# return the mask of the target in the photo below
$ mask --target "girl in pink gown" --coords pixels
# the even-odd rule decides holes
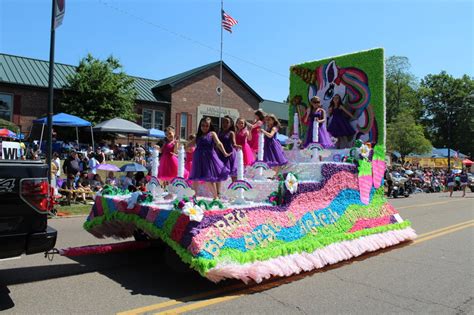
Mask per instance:
[[[166,135],[165,143],[161,149],[160,163],[158,173],[158,178],[162,181],[165,186],[170,181],[176,177],[177,177],[178,171],[178,160],[176,152],[177,150],[177,142],[175,139],[175,128],[172,126],[170,126],[165,129]],[[188,174],[185,170],[185,178]]]
[[[255,120],[253,124],[247,123],[251,131],[250,138],[249,136],[248,143],[254,153],[258,152],[258,137],[260,130],[264,123],[265,116],[264,111],[260,109],[254,112],[255,116]]]
[[[242,118],[238,118],[236,124],[236,141],[237,145],[241,147],[242,153],[243,151],[244,166],[252,165],[255,160],[255,158],[251,148],[247,141],[249,136],[249,132],[245,126],[245,120]]]

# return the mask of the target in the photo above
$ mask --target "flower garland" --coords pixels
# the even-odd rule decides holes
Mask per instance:
[[[278,174],[278,178],[279,182],[277,190],[271,193],[267,198],[267,202],[271,203],[273,206],[285,204],[285,195],[287,191],[291,194],[297,193],[298,185],[298,179],[297,175],[291,172],[286,173],[286,177],[281,173]]]

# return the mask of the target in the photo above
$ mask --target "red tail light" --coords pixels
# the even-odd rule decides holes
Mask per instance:
[[[50,212],[53,208],[54,204],[54,198],[53,200],[54,192],[50,187],[46,178],[33,178],[31,179],[23,179],[20,184],[20,193],[21,199],[32,207],[37,211],[41,213],[46,213]]]

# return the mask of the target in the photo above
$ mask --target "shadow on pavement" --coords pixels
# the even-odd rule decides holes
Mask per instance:
[[[261,292],[281,285],[299,280],[320,273],[338,268],[395,250],[408,246],[411,242],[406,242],[401,244],[374,252],[365,254],[355,258],[308,272],[284,278],[272,278],[259,284],[252,283],[248,285],[236,280],[228,280],[215,284],[193,271],[189,272],[176,272],[166,264],[162,248],[150,248],[136,251],[75,257],[68,258],[77,263],[69,263],[18,268],[6,270],[0,270],[0,310],[13,307],[14,303],[10,298],[7,286],[84,274],[93,272],[97,272],[120,284],[124,288],[130,291],[132,295],[138,294],[179,300],[184,297],[233,286],[232,290],[226,290],[227,292],[249,288],[257,288],[253,292]],[[200,298],[208,298],[211,294]]]

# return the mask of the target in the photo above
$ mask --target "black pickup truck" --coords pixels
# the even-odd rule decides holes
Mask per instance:
[[[47,179],[48,166],[40,161],[0,160],[0,259],[19,256],[23,254],[33,254],[47,251],[53,248],[56,242],[57,231],[47,225],[48,213],[53,209],[52,199]]]

